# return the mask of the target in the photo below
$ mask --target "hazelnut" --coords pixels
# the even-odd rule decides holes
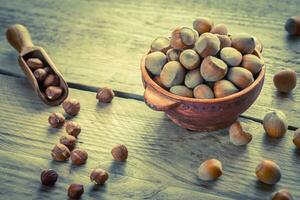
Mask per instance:
[[[193,94],[195,98],[202,99],[210,99],[214,98],[214,94],[211,88],[208,86],[204,84],[199,84],[201,85],[196,86],[193,91]]]
[[[68,121],[65,126],[66,132],[70,135],[75,136],[73,137],[77,138],[81,131],[81,126],[76,122],[72,121]]]
[[[241,89],[243,89],[247,87],[253,83],[254,81],[254,79],[252,73],[248,70],[244,68],[240,67],[233,67],[231,68],[230,68],[227,76],[230,81],[232,82]]]
[[[56,100],[62,95],[63,91],[63,89],[59,87],[55,86],[49,86],[45,91],[46,97],[51,100]]]
[[[47,72],[44,68],[41,68],[37,69],[33,72],[34,76],[37,80],[39,82],[43,81],[47,76]]]
[[[179,61],[179,57],[181,52],[179,49],[169,49],[166,54],[168,62],[169,61]]]
[[[53,113],[48,117],[48,121],[51,127],[54,128],[58,128],[62,127],[65,121],[65,119],[63,115],[59,113]]]
[[[196,69],[189,71],[186,73],[184,83],[188,88],[194,88],[198,85],[202,83],[203,83],[203,79],[200,73],[200,72],[199,68],[196,68]]]
[[[220,80],[226,75],[227,71],[227,64],[220,59],[217,58],[212,56],[205,57],[201,65],[200,70],[202,77],[207,81],[216,81]]]
[[[74,116],[78,114],[80,110],[80,102],[78,100],[73,98],[74,99],[68,99],[63,102],[62,105],[63,108],[66,113],[72,116]]]
[[[183,66],[184,67],[189,70],[195,69],[195,68],[199,67],[200,63],[201,60],[199,54],[198,56],[197,52],[192,49],[186,49],[188,50],[184,50],[180,55],[180,59],[179,57],[180,62]]]
[[[204,17],[200,17],[196,19],[195,19],[193,23],[193,27],[201,36],[201,34],[206,32],[210,32],[213,27],[213,22],[209,19]]]
[[[126,146],[122,144],[118,144],[112,148],[111,153],[114,159],[118,161],[122,161],[122,162],[126,161],[126,160],[128,156],[128,151]]]
[[[220,55],[221,59],[226,63],[231,66],[237,66],[241,63],[242,59],[242,54],[238,51],[235,49],[231,47],[226,47],[221,50]]]
[[[274,162],[270,160],[263,160],[256,168],[256,175],[258,179],[262,182],[266,184],[274,184],[278,182],[281,178],[281,171],[279,166]]]
[[[219,25],[214,26],[211,30],[210,32],[214,34],[227,35],[228,35],[228,30],[225,24],[217,24]]]
[[[216,34],[216,35],[220,41],[220,49],[223,49],[225,47],[231,47],[231,39],[226,35],[222,35]]]
[[[71,157],[70,155],[73,164],[77,165],[81,165],[85,163],[86,163],[86,161],[88,158],[88,154],[85,150],[81,149],[76,149],[71,152]]]
[[[170,47],[170,40],[166,37],[158,37],[152,42],[151,47],[151,52],[162,51],[160,52],[166,53]]]
[[[300,16],[294,16],[290,18],[286,21],[285,27],[285,30],[291,35],[300,35]]]
[[[181,27],[183,28],[177,28],[172,32],[170,41],[171,45],[174,49],[185,49],[194,45],[198,37],[198,35],[195,31],[191,29],[186,27]]]
[[[242,61],[241,66],[247,69],[248,70],[254,75],[261,71],[262,68],[264,64],[264,61],[256,56],[252,54],[247,54],[242,57]]]
[[[69,159],[70,155],[70,151],[65,145],[61,144],[57,144],[57,146],[56,144],[52,150],[51,155],[53,159],[53,160],[58,161],[65,161]]]
[[[96,96],[96,100],[97,98],[99,102],[106,103],[110,103],[114,97],[115,95],[112,89],[106,87],[98,90]]]
[[[255,49],[256,49],[260,52],[264,51],[263,50],[263,45],[261,41],[262,40],[257,39],[259,38],[254,37],[255,41]]]
[[[300,149],[300,128],[296,130],[294,134],[293,141],[293,142],[298,149]]]
[[[234,35],[233,34],[231,38],[232,42],[232,47],[236,49],[242,53],[243,54],[250,54],[254,51],[255,47],[256,46],[254,37],[248,34],[244,33],[239,33],[241,34]]]
[[[237,121],[230,126],[229,130],[229,134],[230,142],[235,145],[238,146],[240,146],[248,144],[252,139],[252,135],[250,133],[246,132],[244,132],[241,125],[239,121]]]
[[[290,192],[286,189],[281,189],[281,190],[274,192],[271,196],[271,200],[293,200],[293,198]]]
[[[231,95],[232,94],[237,93],[239,90],[234,84],[227,80],[222,80],[215,82],[215,83],[213,87],[215,98],[219,98]]]
[[[175,61],[170,61],[164,66],[160,74],[160,77],[161,81],[165,87],[169,88],[175,85],[179,85],[179,84],[183,83],[185,75],[185,70],[179,62]]]
[[[167,61],[167,58],[165,54],[161,52],[154,52],[149,54],[148,54],[145,59],[145,66],[148,71],[152,74],[155,75],[159,75],[163,67]]]
[[[283,70],[276,73],[273,78],[273,82],[275,86],[279,92],[288,93],[290,92],[296,87],[297,83],[297,75],[295,71],[290,69],[285,69],[287,70]]]
[[[70,151],[73,150],[76,144],[76,138],[74,136],[70,135],[64,135],[66,136],[61,136],[60,139],[60,143],[66,146]]]
[[[46,88],[50,86],[58,86],[60,81],[58,76],[53,74],[49,74],[45,79],[43,83],[43,86]]]
[[[202,163],[198,169],[198,177],[202,180],[206,181],[210,181],[215,180],[222,175],[223,171],[222,169],[222,165],[220,161],[215,159],[209,159]]]
[[[36,58],[29,58],[26,62],[29,67],[31,70],[35,70],[39,68],[43,68],[43,63],[40,59]]]
[[[278,138],[283,136],[287,131],[288,126],[287,123],[287,119],[285,115],[285,114],[280,111],[273,111],[266,114],[263,120],[263,125],[264,129],[269,136],[271,137]]]
[[[71,184],[68,189],[68,194],[69,198],[74,199],[79,199],[84,192],[84,186],[81,184]]]
[[[219,38],[215,35],[211,33],[205,33],[201,35],[195,44],[195,49],[199,54],[202,57],[213,56],[217,54],[219,52],[220,48],[220,42]]]
[[[185,97],[189,97],[192,98],[193,96],[193,91],[186,87],[187,86],[179,85],[174,85],[176,86],[172,86],[170,89],[170,92],[177,95]]]
[[[107,172],[103,169],[97,168],[99,169],[95,169],[91,172],[90,176],[90,180],[96,184],[101,185],[102,185],[108,180],[109,176]]]
[[[52,169],[48,169],[43,171],[42,172],[40,178],[41,179],[41,183],[44,185],[49,186],[53,186],[56,182],[58,178],[58,175],[56,171]]]

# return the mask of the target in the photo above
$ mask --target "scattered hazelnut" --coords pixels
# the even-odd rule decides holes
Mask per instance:
[[[223,171],[221,162],[215,159],[209,159],[202,163],[198,169],[198,177],[202,180],[206,181],[210,181],[215,180],[222,175]]]
[[[196,68],[196,69],[188,71],[185,76],[184,84],[189,88],[194,88],[198,85],[202,83],[203,83],[203,79],[200,73],[200,72],[199,68]]]
[[[70,135],[75,136],[73,137],[77,138],[81,131],[81,126],[76,122],[72,121],[68,121],[65,126],[66,132]]]
[[[229,134],[230,142],[235,145],[238,146],[240,146],[248,144],[252,139],[252,135],[250,133],[246,132],[244,132],[241,125],[239,121],[237,121],[230,126],[229,130]]]
[[[31,70],[35,70],[39,68],[43,68],[43,63],[40,59],[36,58],[29,58],[26,62],[29,67]]]
[[[158,37],[152,42],[151,47],[151,52],[162,51],[160,52],[166,53],[170,47],[170,40],[166,37]]]
[[[203,59],[200,69],[201,75],[206,81],[216,81],[220,80],[226,75],[227,71],[227,64],[220,59],[217,58],[212,56],[209,56]]]
[[[49,86],[45,91],[46,97],[51,100],[56,100],[62,95],[63,91],[63,89],[59,87],[55,86]]]
[[[115,95],[112,89],[105,87],[103,88],[98,90],[96,96],[96,100],[97,98],[99,102],[106,103],[110,103],[114,97]]]
[[[63,115],[59,113],[53,113],[48,117],[48,121],[51,127],[54,128],[58,128],[62,127],[65,121],[65,119]]]
[[[47,71],[43,68],[39,68],[37,69],[33,72],[34,76],[37,80],[39,82],[43,81],[47,76]]]
[[[220,41],[220,49],[223,49],[225,47],[231,47],[231,39],[226,35],[222,35],[216,34],[216,35]]]
[[[186,27],[181,27],[183,28],[177,28],[172,32],[171,37],[171,41],[170,39],[171,46],[175,49],[184,49],[189,47],[195,44],[196,41],[198,37],[198,33],[197,35],[196,32],[191,29]]]
[[[128,156],[128,151],[126,146],[122,144],[117,144],[116,147],[115,145],[111,151],[111,153],[114,159],[118,161],[122,161],[122,162],[126,161],[126,160]]]
[[[179,61],[179,57],[181,52],[179,49],[169,49],[166,54],[168,62],[169,61]]]
[[[278,138],[283,136],[287,131],[288,126],[287,123],[287,119],[285,115],[285,114],[280,111],[273,111],[266,114],[263,120],[263,125],[264,129],[269,136],[271,137]]]
[[[199,67],[200,63],[201,60],[199,54],[198,56],[197,52],[192,49],[186,49],[188,50],[184,50],[180,55],[180,59],[179,57],[180,62],[183,66],[184,67],[189,70],[195,69],[195,68]]]
[[[52,169],[48,169],[43,171],[42,172],[40,178],[41,179],[41,183],[44,185],[49,186],[53,186],[56,182],[58,178],[58,175],[56,171]]]
[[[145,59],[145,66],[148,71],[152,74],[155,75],[159,75],[163,67],[167,61],[167,58],[165,54],[157,51],[158,52],[154,52],[147,55]]]
[[[274,192],[271,196],[271,200],[293,200],[293,198],[290,192],[286,189],[281,189],[281,190]]]
[[[58,76],[53,74],[49,74],[45,79],[43,83],[43,86],[46,88],[50,86],[58,86],[60,81]]]
[[[97,168],[99,169],[95,169],[91,172],[90,176],[90,180],[96,184],[101,185],[102,185],[106,182],[109,177],[108,173],[103,169]]]
[[[279,92],[288,93],[290,92],[296,87],[297,83],[297,75],[295,71],[290,69],[285,69],[287,70],[283,70],[276,73],[273,78],[273,82],[275,86]]]
[[[170,89],[170,92],[177,95],[185,97],[189,97],[192,98],[193,96],[193,91],[186,87],[187,86],[179,85],[174,85],[176,86],[172,86]]]
[[[244,89],[250,85],[254,82],[254,78],[251,72],[248,70],[244,68],[240,67],[234,67],[230,68],[227,76],[230,81],[232,82],[241,89]]]
[[[235,49],[231,47],[226,47],[221,50],[220,55],[221,59],[226,63],[231,66],[239,66],[240,62],[241,64],[242,58],[242,54],[238,51]]]
[[[196,86],[193,91],[193,94],[195,98],[200,99],[210,99],[214,98],[214,94],[211,88],[208,86],[204,84],[199,84],[201,85]]]
[[[285,30],[291,35],[300,35],[300,16],[294,16],[290,18],[286,21],[285,27]]]
[[[243,54],[250,54],[254,51],[255,47],[256,46],[254,37],[248,34],[244,33],[239,33],[241,34],[234,35],[233,34],[231,38],[232,42],[232,47],[236,49],[242,53]]]
[[[219,25],[214,26],[211,30],[210,32],[214,34],[227,35],[228,35],[228,30],[225,24],[217,24]]]
[[[248,70],[254,75],[261,71],[262,68],[264,64],[264,61],[256,56],[252,54],[247,54],[242,57],[242,61],[241,66],[247,69]]]
[[[215,98],[219,98],[231,95],[232,94],[237,93],[239,90],[234,84],[227,80],[222,80],[215,82],[215,83],[213,87]]]
[[[195,49],[199,54],[202,58],[209,56],[213,56],[217,54],[219,52],[220,48],[220,41],[218,37],[214,34],[210,33],[205,33],[201,35],[195,44]]]
[[[258,179],[262,182],[266,184],[274,184],[278,182],[281,178],[281,171],[279,166],[274,162],[270,160],[263,160],[256,168],[256,175]]]
[[[68,194],[69,198],[75,199],[79,199],[84,192],[84,186],[81,184],[71,184],[68,189]]]
[[[175,61],[170,61],[164,66],[160,74],[160,77],[161,81],[165,87],[169,88],[175,85],[179,85],[179,84],[183,83],[185,75],[185,70],[179,62]]]
[[[86,161],[88,158],[88,154],[85,150],[81,149],[76,149],[72,151],[71,154],[71,159],[73,164],[77,165],[81,165],[85,163],[86,163]]]
[[[53,159],[53,160],[58,161],[64,161],[68,160],[68,159],[70,156],[70,151],[65,145],[61,144],[57,144],[57,146],[56,144],[52,150],[51,155]]]
[[[70,135],[64,135],[66,136],[61,136],[60,139],[60,143],[66,146],[70,151],[73,150],[76,144],[76,138],[74,136]]]
[[[209,19],[204,17],[200,17],[196,19],[195,19],[193,23],[193,27],[201,36],[201,34],[206,32],[210,32],[213,27],[213,22]]]
[[[73,116],[77,115],[79,113],[80,109],[80,102],[76,99],[72,98],[74,99],[68,99],[63,102],[62,106],[65,112],[70,115]]]
[[[298,149],[300,149],[300,128],[296,130],[294,134],[293,141],[293,142]]]

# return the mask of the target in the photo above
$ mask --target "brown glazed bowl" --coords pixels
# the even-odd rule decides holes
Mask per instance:
[[[220,129],[226,128],[236,121],[240,114],[247,110],[255,101],[260,93],[263,86],[265,75],[265,67],[260,71],[255,80],[251,85],[237,93],[222,98],[208,99],[199,99],[183,97],[173,94],[159,86],[156,82],[154,82],[145,67],[145,55],[142,59],[140,64],[143,84],[145,89],[144,96],[145,103],[154,110],[159,111],[164,111],[171,120],[178,125],[189,130],[206,131],[214,131]],[[252,53],[259,57],[262,58],[261,53],[256,50]]]

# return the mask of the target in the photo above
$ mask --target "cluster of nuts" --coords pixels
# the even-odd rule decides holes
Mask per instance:
[[[60,79],[59,78],[53,71],[50,67],[44,65],[43,61],[38,58],[29,58],[26,62],[29,67],[31,70],[39,85],[40,90],[42,91],[49,100],[57,100],[63,94],[64,90],[62,87],[59,87],[60,83]]]
[[[264,61],[256,55],[254,53],[255,48],[261,52],[262,46],[258,39],[248,34],[244,33],[229,36],[227,28],[224,24],[214,26],[212,21],[207,18],[197,18],[193,24],[193,29],[186,27],[176,28],[172,33],[170,39],[166,37],[159,37],[154,40],[151,45],[151,52],[145,57],[145,66],[155,82],[163,88],[174,94],[186,97],[204,99],[219,98],[228,96],[246,88],[251,85],[264,65]]]

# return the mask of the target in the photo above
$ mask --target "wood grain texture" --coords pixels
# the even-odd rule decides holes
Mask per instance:
[[[64,75],[67,81],[102,87],[109,86],[116,90],[142,95],[144,91],[142,87],[139,68],[139,61],[148,48],[152,40],[157,36],[168,35],[173,28],[179,25],[186,26],[191,26],[192,20],[199,15],[210,17],[217,23],[224,23],[228,25],[230,32],[234,33],[241,32],[248,32],[260,38],[264,44],[264,53],[267,70],[266,82],[261,95],[252,108],[244,114],[262,119],[266,112],[275,109],[283,110],[288,116],[290,125],[297,126],[300,115],[300,88],[296,89],[291,95],[285,96],[277,93],[272,83],[272,77],[275,72],[286,67],[290,67],[299,70],[300,39],[287,37],[283,27],[287,17],[299,14],[298,0],[291,0],[287,2],[273,1],[239,1],[238,4],[235,0],[201,1],[188,1],[183,4],[179,1],[162,1],[158,0],[144,1],[125,1],[115,0],[107,2],[91,0],[87,1],[71,0],[60,2],[52,0],[48,1],[26,1],[12,0],[1,3],[0,8],[0,28],[3,33],[8,26],[14,23],[23,23],[29,28],[35,44],[45,47],[47,51]],[[8,44],[3,34],[0,34],[0,68],[21,74],[21,70],[17,67],[16,54]]]
[[[300,178],[299,174],[300,154],[294,147],[292,143],[292,134],[290,130],[285,137],[275,140],[266,137],[261,124],[248,120],[243,120],[243,124],[247,130],[253,134],[253,141],[246,147],[237,147],[229,144],[227,130],[216,132],[206,133],[190,132],[175,125],[162,114],[150,110],[142,102],[119,98],[115,98],[111,104],[103,105],[97,103],[94,93],[70,89],[71,97],[78,98],[82,105],[80,114],[72,119],[80,123],[82,127],[82,132],[78,141],[77,147],[86,149],[89,154],[89,159],[86,165],[79,167],[72,166],[69,162],[63,163],[52,162],[50,155],[50,151],[61,135],[65,134],[64,129],[53,129],[48,127],[47,118],[51,112],[62,112],[61,108],[51,108],[44,105],[34,94],[29,85],[22,79],[13,78],[0,75],[0,103],[1,107],[0,118],[0,195],[9,198],[12,193],[16,199],[24,197],[24,199],[43,198],[65,199],[67,185],[72,182],[83,182],[86,186],[86,192],[83,198],[124,199],[265,199],[274,191],[283,188],[289,189],[296,199],[300,198]],[[282,179],[277,185],[269,186],[258,182],[255,176],[255,168],[262,159],[271,159],[277,162],[282,169]],[[196,173],[199,164],[209,158],[216,158],[223,162],[224,174],[217,182],[205,182],[198,179]],[[94,188],[88,179],[89,172],[96,167],[101,167],[109,171],[110,178],[105,187]],[[59,172],[60,176],[56,186],[51,189],[41,187],[39,181],[40,172],[45,168],[54,168]],[[113,161],[109,151],[115,143],[125,143],[129,150],[129,157],[127,162],[123,164]]]

